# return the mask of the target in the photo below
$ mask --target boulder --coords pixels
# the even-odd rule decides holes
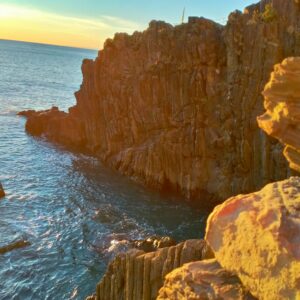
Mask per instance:
[[[285,145],[284,154],[289,162],[291,168],[299,172],[300,172],[300,57],[291,57],[286,59],[281,63],[276,65],[270,79],[263,92],[264,98],[265,96],[264,104],[266,111],[263,115],[257,118],[259,126],[268,134],[278,139],[281,143]]]
[[[255,299],[242,285],[238,277],[223,269],[215,259],[199,261],[186,264],[180,268],[176,269],[167,275],[163,286],[160,290],[157,300],[189,299],[198,300],[221,300],[219,299],[228,300],[251,300]]]
[[[233,197],[216,207],[208,219],[205,238],[212,249],[217,260],[223,268],[239,277],[243,285],[256,297],[261,300],[296,299],[300,299],[300,177],[291,177],[290,179],[270,184],[266,186],[260,191],[246,195],[240,195]]]

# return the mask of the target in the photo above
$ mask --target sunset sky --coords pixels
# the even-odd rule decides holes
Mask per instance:
[[[0,39],[8,39],[87,48],[97,49],[102,47],[103,43],[107,37],[112,37],[115,32],[126,32],[130,33],[136,30],[144,30],[151,19],[157,19],[164,20],[172,24],[176,24],[180,23],[181,18],[184,6],[186,9],[186,16],[203,16],[224,23],[229,13],[236,9],[244,10],[242,9],[254,1],[249,0],[173,0],[130,0],[126,1],[122,0],[69,0],[65,1],[61,0],[1,0],[0,7]]]

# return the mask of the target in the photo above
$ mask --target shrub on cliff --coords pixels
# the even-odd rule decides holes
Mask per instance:
[[[267,4],[265,7],[264,12],[262,12],[261,17],[261,19],[265,22],[271,22],[275,21],[278,17],[277,11],[274,8],[272,4]]]

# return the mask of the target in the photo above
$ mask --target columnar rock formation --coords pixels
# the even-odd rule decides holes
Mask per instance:
[[[211,259],[209,260],[199,261],[186,264],[183,267],[176,269],[166,276],[163,288],[159,292],[158,300],[192,299],[195,300],[215,300],[219,299],[226,300],[251,300],[255,299],[242,285],[238,277],[223,269],[215,259]]]
[[[203,18],[190,18],[188,23],[173,27],[163,22],[151,22],[149,28],[143,32],[136,32],[132,35],[116,34],[114,39],[108,39],[95,61],[85,59],[82,66],[83,82],[80,89],[76,94],[77,103],[67,113],[51,112],[29,116],[27,128],[29,132],[39,135],[43,134],[51,140],[87,150],[124,174],[155,188],[178,190],[188,198],[197,198],[206,203],[213,198],[220,200],[240,192],[252,191],[271,181],[286,178],[288,171],[286,163],[281,154],[281,146],[261,133],[257,128],[256,117],[263,111],[261,91],[274,64],[289,56],[300,54],[300,16],[298,4],[293,0],[263,0],[258,4],[250,6],[242,13],[238,11],[231,14],[225,27]],[[266,10],[266,4],[272,3],[274,8]]]
[[[211,247],[217,259],[221,266],[237,275],[241,280],[244,286],[250,290],[253,295],[263,300],[292,299],[300,299],[300,181],[300,177],[292,177],[287,180],[267,185],[261,191],[246,195],[238,195],[217,206],[208,218],[206,230],[206,240]],[[290,163],[291,167],[299,171],[300,167],[299,161],[300,155],[300,133],[299,129],[300,121],[299,107],[300,95],[300,58],[288,58],[276,66],[269,82],[265,87],[264,92],[266,113],[258,118],[258,124],[269,134],[277,138],[286,145],[285,154]]]
[[[191,263],[175,270],[167,276],[164,285],[159,294],[159,299],[225,299],[244,299],[240,295],[220,294],[224,289],[228,292],[235,292],[227,285],[231,282],[226,279],[225,273],[233,274],[240,279],[244,287],[240,291],[248,290],[253,295],[261,300],[300,299],[300,181],[300,177],[292,177],[287,180],[270,184],[259,191],[248,195],[239,195],[231,198],[215,208],[208,219],[205,238],[214,253],[216,261]],[[258,118],[258,124],[268,133],[277,138],[286,145],[285,154],[290,163],[291,167],[299,171],[299,163],[300,147],[299,141],[300,135],[299,127],[300,121],[299,107],[300,95],[300,58],[291,57],[276,65],[269,81],[264,90],[266,113]],[[288,154],[293,150],[294,156]],[[224,276],[220,276],[219,270]]]
[[[146,253],[140,250],[132,249],[125,254],[121,254],[114,259],[109,265],[105,274],[97,287],[96,295],[87,299],[106,300],[147,300],[156,299],[159,290],[163,284],[164,276],[174,269],[181,266],[185,263],[200,260],[204,257],[209,257],[210,252],[206,244],[203,240],[189,240],[174,246],[163,248],[153,252]]]
[[[265,100],[264,104],[266,111],[266,113],[258,118],[259,126],[266,131],[266,133],[280,140],[280,142],[286,145],[284,152],[285,156],[289,162],[291,168],[300,172],[300,57],[293,57],[286,59],[280,64],[276,65],[269,82],[266,86],[263,93]]]

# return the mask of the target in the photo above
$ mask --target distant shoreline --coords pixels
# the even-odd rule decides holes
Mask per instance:
[[[4,41],[13,42],[23,43],[34,44],[47,46],[60,47],[65,48],[78,49],[92,51],[98,51],[99,49],[88,48],[84,48],[71,46],[61,45],[51,44],[35,42],[26,41],[18,40],[8,39],[4,39],[0,38],[0,41]]]

